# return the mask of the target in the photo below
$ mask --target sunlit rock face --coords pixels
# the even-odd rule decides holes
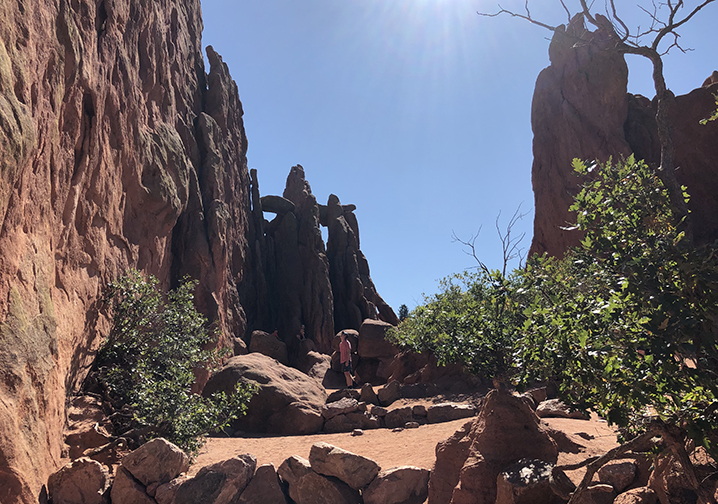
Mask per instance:
[[[560,229],[576,221],[568,210],[582,181],[574,174],[571,163],[574,158],[606,161],[611,157],[617,159],[634,153],[654,166],[659,164],[660,151],[655,122],[655,104],[643,97],[627,93],[628,70],[623,55],[610,50],[610,33],[600,29],[594,32],[586,31],[581,17],[573,19],[565,30],[554,35],[549,48],[551,65],[542,71],[537,79],[532,105],[533,153],[532,181],[535,199],[534,233],[530,254],[545,252],[559,257],[570,247],[579,244],[580,233]],[[717,79],[709,78],[702,87],[684,96],[678,96],[670,114],[674,132],[676,172],[679,183],[687,186],[692,198],[689,204],[694,224],[696,243],[712,242],[718,235],[718,123],[699,124],[715,107],[714,94],[718,89]]]
[[[243,333],[245,323],[236,288],[244,272],[249,202],[242,110],[236,87],[220,57],[208,49],[211,71],[206,75],[201,50],[201,13],[199,0],[90,0],[22,0],[0,3],[0,391],[0,503],[37,502],[41,487],[60,463],[66,399],[77,387],[109,322],[101,300],[107,283],[131,266],[153,274],[168,288],[186,273],[201,280],[197,293],[199,308],[219,323],[225,334]]]
[[[0,503],[36,503],[48,476],[61,465],[68,398],[78,389],[110,324],[103,298],[107,284],[132,267],[157,277],[163,289],[174,287],[186,275],[199,281],[195,296],[197,306],[221,332],[220,345],[246,351],[246,338],[255,329],[280,329],[293,342],[302,325],[319,350],[330,350],[335,324],[330,266],[319,226],[319,208],[300,169],[290,172],[285,198],[269,198],[268,207],[290,216],[279,230],[265,226],[256,173],[250,178],[246,161],[247,144],[237,88],[220,56],[210,46],[206,50],[210,68],[207,73],[201,50],[202,19],[199,0],[20,0],[0,2]],[[348,280],[353,289],[361,290],[357,302],[372,308],[361,317],[397,319],[373,288],[363,256],[358,249],[358,228],[349,209],[342,213],[357,237],[358,276]],[[198,390],[209,377],[198,375]]]

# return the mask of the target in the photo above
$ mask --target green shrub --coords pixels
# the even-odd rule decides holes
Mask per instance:
[[[581,244],[561,258],[531,257],[525,269],[504,276],[498,271],[457,275],[443,281],[440,293],[428,298],[391,334],[402,345],[415,351],[434,351],[440,363],[461,362],[471,371],[521,386],[538,380],[555,382],[563,399],[582,410],[592,409],[631,433],[639,432],[649,420],[659,419],[682,428],[689,437],[718,453],[710,438],[718,425],[718,251],[714,245],[695,247],[687,243],[660,177],[644,163],[631,157],[623,162],[593,163],[573,162],[577,173],[589,180],[575,198],[576,230],[584,233]]]
[[[99,351],[96,362],[99,382],[105,386],[116,408],[130,409],[134,425],[146,427],[150,437],[165,437],[182,448],[194,452],[201,446],[200,436],[223,427],[246,412],[246,406],[254,390],[247,387],[238,387],[234,393],[228,396],[222,393],[206,398],[191,392],[197,367],[216,371],[221,356],[218,351],[204,349],[213,346],[217,338],[208,328],[207,320],[193,306],[193,291],[197,283],[185,278],[178,288],[163,296],[154,277],[145,278],[140,272],[132,269],[129,273],[110,285],[107,298],[111,304],[113,323],[109,336]]]

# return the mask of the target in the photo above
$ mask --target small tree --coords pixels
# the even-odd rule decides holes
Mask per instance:
[[[163,296],[154,277],[145,278],[140,272],[133,270],[110,285],[107,298],[111,305],[113,324],[109,335],[98,354],[95,365],[99,383],[104,386],[115,409],[131,412],[131,422],[116,422],[123,437],[138,427],[150,438],[162,436],[190,451],[196,451],[201,444],[199,436],[222,427],[245,413],[247,404],[253,392],[250,387],[238,387],[232,395],[220,393],[208,398],[190,392],[195,379],[194,369],[202,367],[212,370],[218,368],[220,355],[216,350],[206,350],[217,338],[208,328],[207,320],[193,306],[193,291],[197,283],[185,278],[178,288]]]
[[[409,314],[409,310],[406,304],[402,304],[399,308],[399,317],[400,321],[404,321],[408,316]]]

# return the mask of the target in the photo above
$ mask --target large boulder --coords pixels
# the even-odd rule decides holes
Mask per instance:
[[[263,331],[254,331],[251,336],[249,347],[249,352],[257,352],[275,359],[281,363],[281,364],[288,365],[289,361],[288,360],[287,347],[285,343],[272,334],[267,333]]]
[[[283,365],[271,358],[258,353],[232,357],[223,368],[209,380],[204,390],[204,394],[210,394],[218,391],[231,392],[238,382],[254,384],[258,387],[258,391],[250,401],[247,415],[234,423],[232,427],[236,430],[242,430],[248,432],[263,432],[290,435],[312,433],[307,431],[306,424],[296,425],[286,421],[288,410],[292,415],[316,418],[316,415],[309,415],[309,410],[314,410],[321,415],[321,409],[326,399],[326,392],[318,382],[297,370]]]
[[[542,426],[539,419],[526,403],[504,390],[493,390],[484,398],[480,414],[474,420],[469,432],[462,428],[462,437],[453,437],[451,444],[458,445],[460,449],[449,449],[447,454],[454,457],[439,457],[437,445],[437,458],[431,478],[429,503],[475,504],[492,503],[496,500],[498,474],[522,458],[529,458],[555,464],[558,457],[557,446]],[[448,486],[456,482],[449,496]]]
[[[403,466],[381,471],[374,480],[363,493],[364,504],[423,504],[428,496],[428,484],[430,473],[427,469],[408,466]]]
[[[251,455],[245,454],[204,467],[192,478],[183,482],[176,491],[174,504],[195,504],[200,502],[204,504],[226,504],[235,503],[248,484],[254,474],[256,467],[256,459]]]
[[[298,456],[292,456],[284,461],[279,467],[278,472],[280,478],[286,482],[290,498],[297,504],[358,504],[362,502],[359,492],[335,478],[327,478],[312,470],[310,462]]]
[[[323,442],[313,444],[311,448],[309,458],[310,465],[315,472],[327,476],[334,476],[356,490],[361,490],[371,483],[379,472],[380,468],[376,462],[366,457],[358,455]]]
[[[133,477],[146,486],[155,483],[165,484],[175,478],[181,473],[186,472],[189,467],[189,456],[175,445],[162,438],[155,438],[127,455],[121,460],[121,464]]]
[[[106,468],[99,463],[88,458],[80,458],[65,466],[57,472],[51,475],[47,483],[48,492],[54,504],[107,504],[107,491],[110,485],[110,477]]]
[[[396,346],[386,339],[387,330],[393,325],[380,320],[365,319],[359,330],[358,352],[360,357],[365,358],[392,358],[400,351]]]

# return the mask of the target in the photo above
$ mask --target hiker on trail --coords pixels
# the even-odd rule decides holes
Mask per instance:
[[[347,338],[345,333],[341,330],[340,335],[341,340],[339,345],[341,369],[345,377],[347,387],[350,388],[354,386],[354,380],[352,376],[351,344]]]

